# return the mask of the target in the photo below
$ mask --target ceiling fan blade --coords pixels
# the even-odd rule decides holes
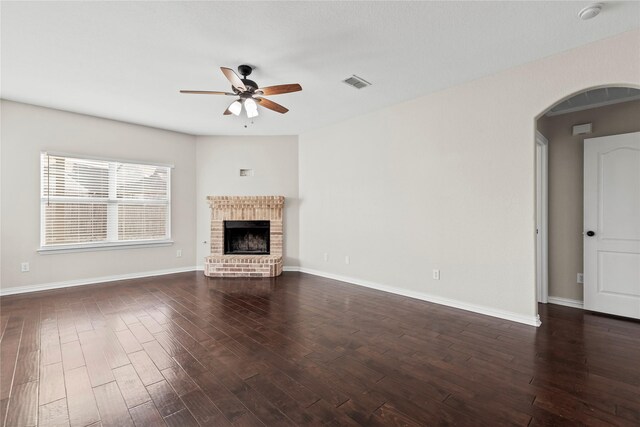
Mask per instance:
[[[265,96],[272,95],[282,94],[294,92],[301,91],[302,89],[301,85],[296,83],[297,84],[286,84],[261,88],[257,89]]]
[[[224,67],[221,67],[222,72],[232,85],[232,86],[241,91],[246,91],[247,89],[246,87],[240,78],[232,69]]]
[[[202,94],[217,95],[221,95],[234,96],[237,94],[227,92],[215,91],[210,91],[190,90],[180,90],[180,93],[191,94]]]
[[[269,100],[265,98],[261,98],[255,97],[257,98],[253,98],[259,103],[259,105],[277,112],[283,114],[288,112],[289,110],[281,105]]]

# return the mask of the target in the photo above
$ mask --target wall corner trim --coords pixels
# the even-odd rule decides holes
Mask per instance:
[[[335,274],[303,267],[285,267],[285,271],[296,271],[361,286],[425,301],[433,303],[489,316],[537,327],[541,326],[540,315],[528,316],[513,312],[501,310],[493,308],[441,297],[425,293],[413,291],[355,278]]]
[[[579,309],[583,309],[583,301],[565,298],[559,297],[549,296],[548,299],[548,303],[565,306]]]
[[[117,275],[105,276],[83,279],[46,283],[33,285],[11,287],[7,288],[0,288],[0,296],[4,296],[28,293],[49,290],[71,287],[89,285],[131,279],[165,275],[186,272],[198,271],[196,266],[188,266],[179,268],[167,269]]]

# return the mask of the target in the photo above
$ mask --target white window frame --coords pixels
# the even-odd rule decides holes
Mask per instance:
[[[115,180],[113,176],[115,172],[115,163],[158,166],[167,168],[167,205],[166,232],[165,237],[160,239],[147,239],[119,241],[96,242],[49,245],[44,244],[46,236],[45,223],[45,208],[48,197],[42,195],[43,176],[40,176],[40,187],[39,191],[40,205],[40,246],[37,251],[41,254],[47,254],[92,251],[122,249],[127,249],[139,247],[149,247],[168,246],[173,244],[171,227],[172,173],[174,165],[151,162],[110,158],[49,151],[42,151],[41,155],[59,156],[87,160],[114,162],[110,164],[109,191],[109,199],[95,199],[96,202],[107,203],[107,208],[117,210],[118,202],[115,196]],[[107,219],[112,218],[107,224],[107,235],[108,240],[118,236],[117,214],[113,216],[108,214]],[[155,201],[131,199],[126,202],[143,202],[152,205]],[[68,201],[74,201],[78,198],[70,197]],[[56,197],[56,200],[64,201],[64,198]],[[84,197],[83,201],[92,201]],[[42,167],[40,163],[40,172],[42,175]],[[165,201],[155,203],[165,204]]]

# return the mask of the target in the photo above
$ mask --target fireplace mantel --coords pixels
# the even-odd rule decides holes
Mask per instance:
[[[211,255],[205,258],[205,275],[212,277],[273,277],[281,274],[283,263],[283,211],[285,198],[281,196],[208,196],[207,200],[211,209]],[[270,221],[270,253],[262,255],[241,255],[224,253],[224,221]]]

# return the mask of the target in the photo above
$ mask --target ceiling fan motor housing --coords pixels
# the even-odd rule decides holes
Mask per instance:
[[[243,78],[242,81],[248,89],[254,91],[259,88],[258,87],[257,83],[249,79]]]
[[[245,78],[252,73],[253,67],[249,65],[240,65],[238,68],[238,73],[244,77],[241,80],[247,88],[249,92],[253,92],[258,89],[258,85],[255,81]],[[234,92],[238,93],[239,91],[233,88]]]

